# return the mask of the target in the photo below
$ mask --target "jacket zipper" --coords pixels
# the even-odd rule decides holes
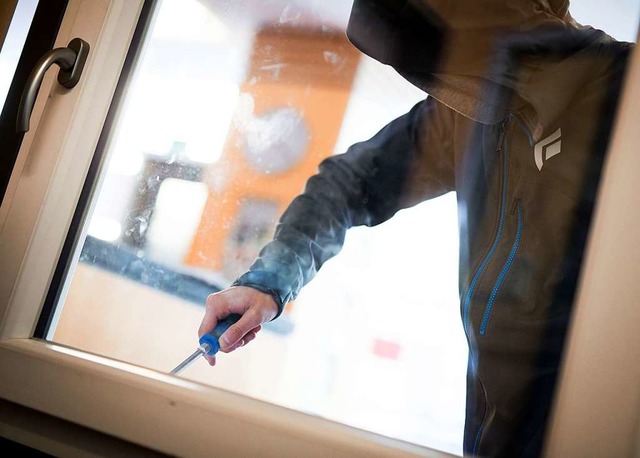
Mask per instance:
[[[499,275],[493,288],[482,319],[480,330],[481,335],[485,334],[487,326],[496,297],[511,267],[520,244],[523,227],[523,211],[519,200],[516,200],[515,204],[518,218],[516,236],[506,261]]]
[[[504,228],[504,224],[506,209],[506,202],[508,175],[508,154],[505,141],[507,125],[511,115],[510,115],[502,122],[496,152],[503,153],[503,174],[498,225],[498,229],[493,242],[488,252],[476,270],[473,276],[465,297],[463,305],[463,326],[466,334],[469,336],[469,328],[470,306],[474,291],[481,276],[492,257],[500,241]]]

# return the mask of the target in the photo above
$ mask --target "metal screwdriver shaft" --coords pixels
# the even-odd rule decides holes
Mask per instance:
[[[190,366],[202,355],[207,354],[208,350],[209,350],[209,346],[205,344],[198,347],[198,348],[193,354],[188,357],[169,373],[175,375],[180,373]]]
[[[192,364],[202,355],[214,355],[220,350],[219,340],[220,336],[233,324],[237,322],[241,317],[241,315],[236,314],[232,314],[218,323],[212,331],[202,336],[199,340],[199,346],[196,351],[187,358],[170,372],[170,374],[175,375],[179,374]]]

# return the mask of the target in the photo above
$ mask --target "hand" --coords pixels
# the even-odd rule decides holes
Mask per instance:
[[[242,318],[223,333],[219,340],[221,352],[228,353],[246,344],[255,338],[260,329],[262,324],[271,320],[276,316],[279,308],[271,295],[250,287],[240,286],[235,286],[211,295],[207,297],[205,315],[199,328],[198,335],[201,336],[215,328],[218,322],[233,313],[240,314]],[[215,365],[215,356],[204,355],[211,366]]]

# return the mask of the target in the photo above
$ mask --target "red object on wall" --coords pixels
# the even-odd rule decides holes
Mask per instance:
[[[374,343],[372,351],[376,356],[389,359],[396,360],[398,359],[401,350],[401,346],[396,342],[389,341],[381,339],[374,339]]]

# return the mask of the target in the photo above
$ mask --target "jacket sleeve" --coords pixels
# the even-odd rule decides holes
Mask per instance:
[[[412,206],[426,199],[438,196],[454,189],[454,163],[451,133],[453,129],[453,115],[450,109],[430,97],[418,104],[411,111],[388,124],[370,140],[353,145],[343,154],[330,157],[320,164],[318,173],[310,178],[303,193],[294,199],[279,221],[273,241],[266,245],[248,271],[235,281],[234,285],[250,286],[273,295],[278,305],[280,314],[287,302],[297,296],[301,288],[313,278],[324,262],[337,254],[342,247],[347,229],[359,225],[374,226],[392,217],[398,210]]]

